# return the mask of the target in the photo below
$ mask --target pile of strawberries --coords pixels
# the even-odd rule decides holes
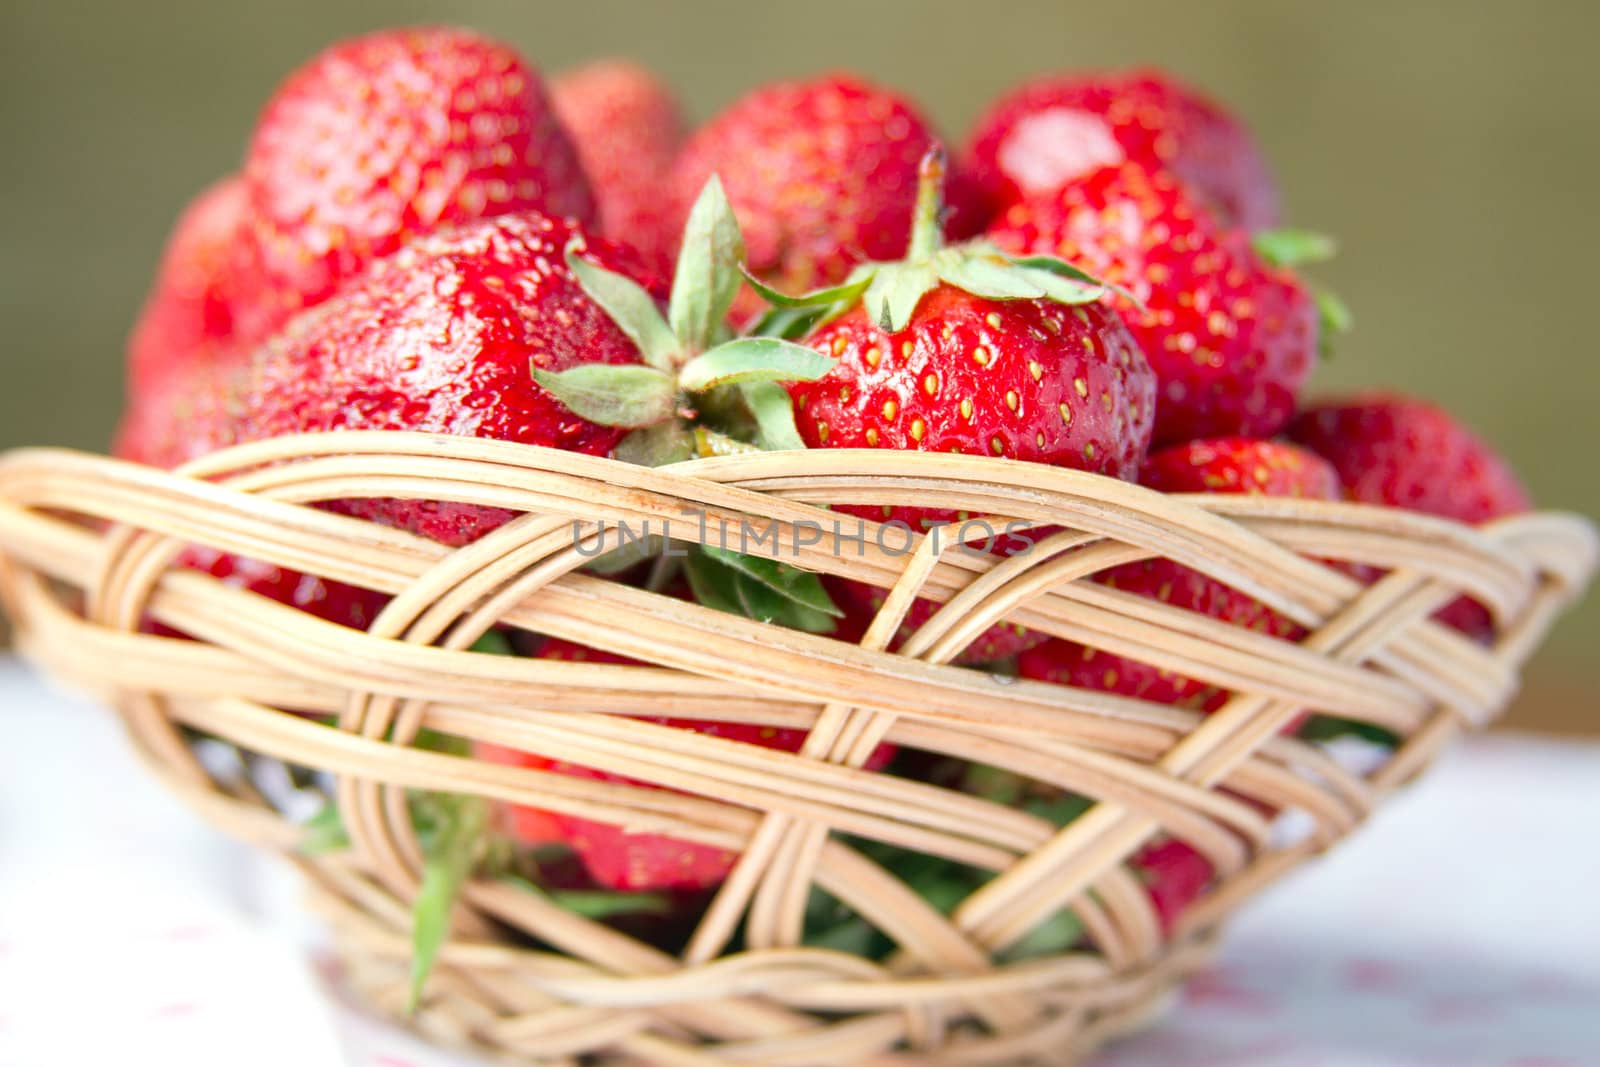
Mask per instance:
[[[1076,468],[1173,492],[1224,492],[1349,499],[1480,522],[1528,507],[1508,466],[1448,413],[1425,401],[1384,393],[1305,405],[1301,389],[1346,313],[1296,270],[1331,253],[1325,238],[1279,227],[1279,197],[1263,157],[1243,125],[1216,104],[1161,73],[1047,75],[996,101],[949,159],[928,120],[906,96],[842,72],[758,88],[691,133],[667,86],[631,62],[603,61],[546,83],[509,46],[462,29],[420,28],[381,32],[333,46],[293,73],[262,110],[240,170],[202,193],[179,220],[128,348],[129,399],[115,448],[126,459],[169,468],[226,445],[297,432],[375,428],[475,435],[656,464],[739,447],[938,450],[1011,460],[1023,484],[1036,463]],[[706,551],[675,578],[654,565],[618,569],[618,580],[651,580],[670,594],[818,632],[860,635],[882,591]],[[696,845],[525,809],[502,812],[497,825],[520,843],[573,849],[593,885],[619,891],[705,891],[724,880],[735,857]],[[1229,694],[1139,662],[999,625],[964,650],[961,663],[1208,712]],[[1302,631],[1246,595],[1172,563],[1126,564],[1098,577],[1106,584],[1290,640]],[[344,625],[364,626],[384,601],[375,594],[196,549],[183,562]],[[328,506],[458,546],[510,517],[482,506],[348,499]],[[1210,868],[1180,841],[1161,840],[1135,860],[1166,922],[1206,887]],[[659,719],[750,744],[796,750],[802,732]],[[921,530],[957,517],[938,508],[841,508]],[[871,761],[962,783],[994,782],[994,775],[937,769],[885,746]],[[1489,636],[1490,616],[1465,599],[1440,616],[1475,640]],[[517,654],[619,660],[560,640],[518,646]],[[493,749],[480,756],[548,768],[536,754]],[[919,602],[907,621],[913,628],[938,606]]]

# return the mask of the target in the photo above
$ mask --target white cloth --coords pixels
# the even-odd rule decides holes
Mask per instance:
[[[1270,890],[1234,922],[1218,967],[1191,985],[1161,1025],[1102,1054],[1094,1067],[1581,1067],[1600,1063],[1600,843],[1600,745],[1489,736],[1450,752],[1432,775],[1388,806],[1354,840]],[[430,1048],[331,996],[311,962],[288,874],[202,824],[138,767],[110,714],[46,686],[14,662],[0,665],[0,1067],[152,1063],[173,1067],[469,1067],[469,1061]]]

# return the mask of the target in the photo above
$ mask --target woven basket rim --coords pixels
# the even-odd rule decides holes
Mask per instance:
[[[1480,527],[1355,503],[1218,495],[1167,495],[1094,474],[986,457],[844,449],[726,456],[655,469],[501,441],[397,432],[344,432],[273,439],[208,455],[171,474],[66,449],[21,449],[0,456],[0,591],[25,655],[117,706],[139,750],[167,783],[231,831],[292,855],[336,929],[356,982],[376,1005],[392,1008],[405,979],[405,910],[421,861],[404,799],[407,788],[459,791],[611,821],[746,853],[681,959],[496,883],[474,883],[418,1024],[438,1037],[508,1052],[669,1063],[945,1063],[1058,1062],[1138,1023],[1163,991],[1206,957],[1217,924],[1244,898],[1358,825],[1384,793],[1415,776],[1454,733],[1491,720],[1515,692],[1517,670],[1561,608],[1588,584],[1598,552],[1594,527],[1577,515],[1535,512]],[[674,539],[696,540],[684,506],[793,532],[834,502],[940,505],[1060,529],[1033,552],[998,561],[911,538],[905,552],[867,551],[857,559],[799,546],[784,561],[884,588],[883,614],[860,646],[767,626],[580,573],[599,519],[660,518]],[[1235,694],[1211,716],[1110,694],[994,677],[946,663],[970,638],[1001,619],[1186,674]],[[299,834],[244,783],[217,781],[194,759],[179,727],[335,773],[355,851],[336,857],[293,856]],[[1095,807],[1062,830],[985,800],[858,768],[881,742],[977,758],[1091,797]],[[170,564],[192,541],[395,596],[369,632],[350,631]],[[1241,589],[1310,632],[1297,642],[1261,635],[1089,582],[1101,569],[1154,556],[1172,559]],[[308,504],[353,495],[450,500],[524,514],[460,550]],[[1122,860],[1157,833],[1185,839],[1217,870],[1217,884],[1166,939]],[[828,835],[830,828],[1000,872],[948,917],[931,910],[894,877]],[[889,932],[901,949],[884,965],[795,944],[797,907],[813,880]],[[1357,776],[1280,729],[1308,706],[1384,727],[1404,742],[1382,768]],[[408,747],[421,727],[542,752],[673,791],[486,764]],[[647,667],[505,659],[464,650],[490,624],[607,646]],[[625,716],[694,710],[695,716],[809,729],[801,754],[762,750]],[[1044,959],[997,963],[1005,947],[1062,906],[1079,914],[1093,950]],[[1428,618],[1462,592],[1487,605],[1498,623],[1494,644],[1482,648]],[[1313,829],[1300,841],[1274,848],[1262,809],[1306,811]],[[945,605],[894,653],[881,650],[917,596]],[[136,632],[147,615],[196,637],[187,642]],[[1379,566],[1388,576],[1363,585],[1336,564]],[[336,712],[336,731],[278,709]],[[548,950],[508,942],[507,926],[534,934]],[[721,955],[740,920],[750,950]]]

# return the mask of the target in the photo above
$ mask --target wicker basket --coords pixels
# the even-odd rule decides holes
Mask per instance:
[[[1095,475],[967,456],[829,451],[732,456],[659,470],[500,442],[409,434],[348,433],[273,440],[212,455],[173,475],[71,451],[24,450],[0,458],[0,586],[23,652],[51,672],[114,703],[156,774],[227,831],[285,852],[306,872],[353,984],[377,1008],[399,1014],[407,985],[409,910],[422,860],[405,799],[408,788],[480,794],[745,852],[680,958],[494,880],[470,883],[414,1024],[429,1035],[534,1063],[831,1065],[1065,1063],[1140,1022],[1206,953],[1217,924],[1247,896],[1356,827],[1385,793],[1417,774],[1451,736],[1490,721],[1514,694],[1519,666],[1595,565],[1596,533],[1578,517],[1535,513],[1476,529],[1394,510],[1249,496],[1171,497]],[[695,542],[702,525],[777,529],[787,561],[891,589],[882,614],[860,646],[760,624],[579,572],[603,524],[643,524]],[[973,636],[1000,618],[1177,671],[1236,694],[1213,715],[944,665]],[[938,505],[1060,529],[1030,553],[1002,560],[892,533],[842,552],[792,535],[839,503]],[[208,775],[187,740],[197,731],[257,754],[332,773],[353,849],[312,859],[295,852],[301,831],[241,781]],[[333,625],[170,564],[184,543],[202,544],[397,595],[366,634]],[[1248,592],[1311,630],[1301,643],[1277,640],[1086,581],[1105,567],[1154,555],[1180,561]],[[878,742],[975,759],[1093,798],[1095,806],[1061,830],[1022,810],[856,766]],[[307,505],[352,496],[462,501],[526,514],[461,550]],[[1220,876],[1168,939],[1124,860],[1163,831],[1201,851]],[[946,917],[830,829],[1001,872]],[[1404,739],[1393,757],[1363,778],[1280,729],[1306,708],[1380,726]],[[883,963],[797,944],[807,889],[817,883],[898,943]],[[420,728],[531,750],[671,788],[652,789],[475,761],[409,746]],[[568,638],[654,664],[640,667],[493,656],[463,650],[496,623]],[[806,750],[790,755],[621,717],[648,713],[810,728]],[[1033,924],[1065,907],[1075,910],[1093,949],[1015,963],[996,962]],[[1486,648],[1428,620],[1462,592],[1491,608],[1498,637]],[[948,603],[893,655],[879,650],[914,594]],[[1302,811],[1306,833],[1285,841],[1262,811]],[[146,614],[198,639],[176,640],[138,633]],[[1362,586],[1339,562],[1384,568],[1384,579]],[[281,708],[339,713],[338,731]],[[741,922],[744,951],[726,953]]]

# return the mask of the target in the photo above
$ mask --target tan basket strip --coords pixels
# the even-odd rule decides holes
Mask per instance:
[[[560,944],[579,957],[590,956],[619,973],[615,981],[623,985],[637,980],[629,975],[670,972],[672,959],[617,932],[566,912],[523,891],[490,883],[473,883],[467,890],[472,902]],[[705,1033],[725,1038],[790,1033],[816,1025],[805,1017],[744,999],[726,998],[715,1005],[696,1000],[659,1006],[668,1016]],[[409,960],[409,914],[404,905],[368,882],[360,909],[344,917],[342,925],[362,928],[369,945],[400,961]],[[537,982],[539,972],[576,973],[574,961],[493,945],[451,943],[441,949],[441,964],[461,966],[473,965],[514,970]],[[381,926],[368,919],[368,914],[389,915],[387,923]]]
[[[620,975],[670,973],[679,964],[670,956],[619,933],[566,912],[551,903],[512,887],[478,882],[467,890],[473,903],[523,929],[534,930],[560,948]],[[815,1025],[814,1021],[760,1001],[739,999],[712,1004],[690,1003],[673,1008],[673,1017],[689,1022],[708,1033],[724,1036],[772,1035],[792,1032]]]
[[[391,1014],[402,1018],[404,1001],[408,991],[410,947],[405,908],[371,883],[348,903],[339,898],[354,886],[347,879],[338,895],[313,895],[312,902],[342,930],[358,939],[364,954],[391,961],[392,999],[386,1005]],[[525,951],[509,951],[496,945],[452,942],[443,947],[434,978],[430,982],[421,1015],[449,1019],[449,1013],[439,1011],[440,993],[450,993],[453,975],[466,974],[470,968],[508,969],[529,964],[533,955]],[[631,1039],[651,1017],[648,1013],[618,1012],[614,1007],[607,1010],[607,1017],[628,1021],[616,1040],[628,1047]],[[457,1027],[454,1032],[458,1039],[477,1044],[501,1022],[498,1016],[478,1016],[470,1029]],[[670,1021],[680,1016],[699,1022],[704,1012],[698,1005],[687,1005],[667,1011],[662,1018]],[[715,1036],[742,1036],[747,1032],[724,1023],[705,1032]],[[389,922],[379,923],[373,914],[389,914]],[[539,962],[566,963],[556,957],[546,957]],[[470,995],[465,1002],[471,1006],[477,998]],[[734,1006],[731,1015],[739,1014]]]
[[[1098,857],[1127,854],[1151,829],[1149,821],[1102,803],[1062,831],[1055,840],[979,891],[963,908],[962,923],[992,944],[1008,944],[1078,891],[1089,872],[1103,868]],[[1278,715],[1262,714],[1263,697],[1236,696],[1176,745],[1160,762],[1169,770],[1208,785],[1276,730],[1289,706]],[[1306,647],[1356,661],[1384,639],[1389,617],[1378,610],[1386,600],[1395,605],[1421,588],[1426,597],[1426,581],[1396,571],[1360,594],[1351,610],[1304,639]],[[1078,853],[1077,876],[1053,879],[1079,848],[1091,842],[1096,843]]]
[[[931,973],[967,975],[989,970],[989,958],[920,896],[876,864],[842,843],[825,839],[816,872],[816,883],[886,934],[906,951],[907,955]],[[1027,1002],[1012,1003],[1002,998],[986,998],[971,1005],[972,1009],[1001,1029],[1023,1023],[1033,1014]]]
[[[773,830],[758,834],[739,861],[762,874],[754,883],[746,925],[746,938],[753,948],[781,947],[799,944],[812,874],[830,825],[811,822],[801,825],[772,813],[764,820]],[[900,627],[938,558],[936,542],[926,538],[913,554],[859,643],[866,649],[877,652],[887,648]],[[874,731],[871,711],[859,717],[849,704],[833,703],[824,708],[815,728],[809,732],[800,754],[811,758],[840,762],[850,760],[856,739],[849,728],[857,722],[879,740],[895,720],[893,716],[878,716],[882,728]],[[744,906],[737,893],[753,883],[743,877],[734,884],[734,892],[720,891],[715,906],[726,911]],[[866,748],[855,755],[852,765],[864,763],[872,749]],[[711,942],[706,939],[691,947],[703,951]]]
[[[1337,694],[1322,693],[1301,698],[1308,702],[1326,703],[1330,700],[1337,700]],[[1236,628],[1223,627],[1223,629],[1231,629],[1238,633]],[[1319,700],[1319,696],[1328,699],[1324,700]],[[822,642],[825,646],[828,642]],[[1081,634],[1076,636],[1082,636]]]
[[[1035,749],[1072,769],[1056,777],[1102,777],[1130,799],[1109,799],[990,884],[1019,883],[1023,894],[1003,925],[1019,931],[1048,912],[1063,879],[1017,875],[1078,829],[1085,840],[1067,876],[1084,878],[1071,894],[1115,967],[1154,950],[1149,902],[1117,860],[1157,826],[1223,817],[1190,786],[1171,787],[1137,761],[1157,760],[1207,786],[1226,780],[1254,798],[1313,809],[1320,830],[1290,853],[1319,847],[1370,807],[1370,791],[1305,746],[1272,734],[1301,705],[1394,722],[1408,741],[1371,784],[1385,789],[1410,776],[1463,721],[1493,714],[1514,682],[1514,666],[1594,565],[1593,529],[1567,516],[1529,516],[1473,533],[1451,524],[1343,505],[1265,506],[1222,497],[1180,501],[1089,477],[1030,469],[1026,491],[993,480],[1003,465],[965,457],[872,456],[873,478],[848,454],[760,457],[655,472],[495,443],[389,435],[340,435],[340,439],[277,441],[208,461],[218,476],[242,470],[235,486],[293,501],[330,490],[444,496],[549,512],[475,562],[391,530],[102,461],[33,454],[0,460],[0,493],[34,507],[82,504],[157,532],[112,538],[0,504],[0,540],[12,556],[71,581],[95,569],[96,618],[127,626],[145,610],[296,675],[296,693],[349,692],[350,677],[318,643],[378,667],[355,691],[370,693],[363,725],[404,735],[424,722],[470,712],[485,733],[515,722],[517,679],[557,688],[555,672],[475,680],[486,657],[433,658],[420,646],[398,661],[382,639],[288,619],[199,575],[166,573],[173,542],[197,540],[397,593],[411,586],[422,611],[405,613],[412,639],[458,641],[495,619],[568,637],[594,632],[586,615],[611,614],[623,623],[598,642],[627,653],[663,627],[686,640],[658,642],[642,656],[665,669],[579,675],[583,700],[646,698],[708,703],[727,713],[775,697],[761,714],[813,726],[829,700],[851,708],[829,746],[864,754],[876,734],[951,748],[976,730],[1014,761],[1036,729]],[[763,630],[568,573],[578,563],[558,514],[645,515],[692,501],[719,515],[803,519],[855,493],[924,504],[948,494],[971,510],[1078,527],[1063,557],[1018,564],[951,557],[929,571],[925,593],[959,605],[928,632],[935,655],[986,620],[1008,618],[1068,637],[1089,628],[1091,641],[1170,668],[1209,648],[1195,675],[1240,694],[1207,720],[1130,701],[1019,683],[988,694],[948,669],[785,634],[766,634],[767,675],[758,672]],[[1082,578],[1094,564],[1144,553],[1172,557],[1238,586],[1318,629],[1304,644],[1266,647],[1151,604],[1119,602]],[[457,790],[519,798],[533,781],[565,803],[635,826],[661,817],[677,835],[708,842],[746,838],[756,825],[719,785],[711,801],[615,786],[589,792],[477,766]],[[886,928],[933,973],[958,974],[971,942],[885,872],[829,842],[817,870],[818,882]],[[1132,1023],[1154,991],[1125,1011],[1070,1008],[1038,1028],[1008,1019],[997,1036],[967,1035],[959,1016],[902,1005],[881,1019],[885,1034],[940,1046],[921,1062],[994,1062],[998,1055],[1056,1061],[1060,1048],[1030,1052],[1032,1035],[1054,1025],[1085,1044]],[[414,764],[417,754],[392,745],[350,750],[258,718],[284,718],[259,704],[176,696],[169,706],[151,702],[145,726],[166,729],[165,714],[221,723],[271,745],[308,741],[315,764],[400,785],[460,769]],[[476,974],[444,970],[438,1032],[478,1036],[521,1001]],[[1463,589],[1481,596],[1508,626],[1488,656],[1424,619]],[[1,575],[8,606],[22,605],[37,644],[68,631],[52,593],[8,567]],[[658,1034],[635,1034],[616,1061],[720,1062],[663,1019]],[[1397,572],[1364,593],[1346,576],[1298,555],[1327,536],[1332,559],[1388,560]],[[872,556],[817,568],[892,586],[906,561]],[[1267,853],[1216,889],[1226,899],[1245,892],[1279,853]],[[381,830],[407,830],[395,787],[373,815]],[[905,1058],[842,1042],[837,1051],[887,1065]],[[717,640],[733,664],[709,664],[690,644]],[[691,750],[684,758],[725,776],[721,753]],[[828,684],[809,685],[790,664],[816,663]],[[614,718],[594,717],[603,730],[578,742],[600,752]],[[121,655],[183,643],[133,638]],[[209,659],[203,684],[221,684],[225,659]],[[794,771],[799,788],[819,788],[808,769]],[[1097,897],[1076,896],[1101,871]],[[837,823],[834,809],[800,815]],[[285,459],[283,469],[246,469]]]
[[[105,634],[76,622],[73,618],[58,610],[53,615],[36,611],[30,613],[42,619],[52,619],[70,628],[72,632],[42,643],[45,649],[74,648],[91,654],[73,658],[76,665],[108,665],[108,681],[117,676],[119,672],[133,665],[159,663],[151,649],[168,649],[176,659],[171,667],[158,667],[155,672],[178,670],[185,678],[194,670],[195,659],[214,659],[218,651],[193,642],[183,642],[110,633]],[[231,661],[216,668],[218,692],[224,689],[227,678],[236,676],[243,666]],[[280,701],[314,706],[315,702],[305,693],[297,688],[290,694],[276,694]],[[98,650],[91,642],[99,639],[111,646],[126,645],[127,652],[110,654],[112,649]],[[503,665],[520,665],[523,661],[493,661],[481,668],[485,674]],[[443,720],[437,725],[466,734],[471,732],[460,728],[462,723],[454,720]],[[482,736],[505,743],[515,743],[518,739],[504,733]],[[598,667],[580,669],[630,673],[636,669]],[[867,785],[874,786],[881,781],[888,782],[893,789],[901,785],[890,780],[873,778]],[[925,807],[929,799],[920,795],[912,803],[919,807]],[[468,671],[457,671],[455,677],[473,677]],[[856,792],[866,787],[859,782],[850,787]],[[918,736],[918,743],[930,743],[926,736]],[[283,676],[267,673],[266,678],[279,678]],[[965,801],[981,807],[982,801]],[[1013,818],[1028,819],[1008,812]],[[135,688],[139,688],[139,680],[134,677]],[[203,693],[210,687],[200,687]]]
[[[1153,828],[1148,820],[1129,817],[1122,809],[1102,803],[1069,825],[1045,848],[1038,850],[969,899],[957,915],[965,927],[979,931],[987,943],[1002,945],[1014,940],[1082,889],[1090,877],[1139,845]],[[1230,754],[1255,748],[1296,708],[1282,705],[1275,716],[1272,701],[1249,694],[1237,696],[1202,722],[1161,759],[1160,764],[1174,774],[1187,774],[1204,783],[1195,769],[1205,757],[1221,752],[1211,765],[1225,767]],[[1336,651],[1369,615],[1370,610],[1339,619],[1306,639],[1306,645]],[[1389,577],[1361,597],[1366,604],[1410,587],[1404,578]]]

